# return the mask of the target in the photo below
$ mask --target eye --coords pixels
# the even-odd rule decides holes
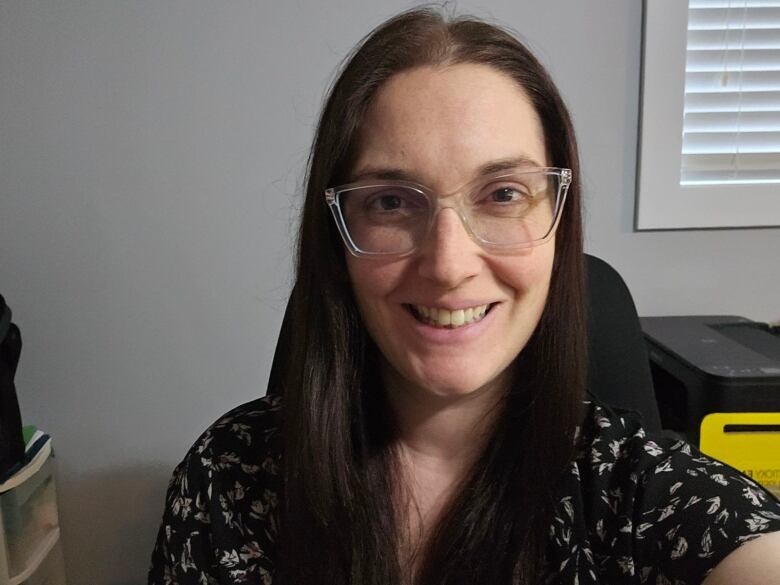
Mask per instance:
[[[476,201],[477,205],[508,205],[527,204],[532,198],[530,190],[527,186],[519,182],[503,182],[494,183],[487,185],[480,191]]]
[[[400,209],[404,206],[404,200],[399,196],[395,194],[383,194],[375,197],[370,205],[371,208],[382,211],[392,211]]]
[[[516,188],[509,186],[504,186],[494,190],[489,193],[489,199],[491,202],[502,203],[509,203],[514,202],[522,198],[523,196]]]
[[[413,191],[401,188],[399,189],[388,189],[376,190],[367,194],[364,200],[363,207],[367,213],[377,213],[386,214],[403,212],[408,213],[415,212],[426,209],[425,199],[419,194]]]

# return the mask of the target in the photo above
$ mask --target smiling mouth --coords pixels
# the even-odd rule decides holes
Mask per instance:
[[[482,320],[485,316],[498,303],[492,303],[452,311],[442,308],[405,304],[405,308],[420,322],[430,326],[453,329],[465,326]]]

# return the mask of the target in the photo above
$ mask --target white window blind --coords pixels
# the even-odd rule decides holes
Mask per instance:
[[[780,0],[689,0],[685,76],[685,87],[680,185],[773,183],[780,183]]]

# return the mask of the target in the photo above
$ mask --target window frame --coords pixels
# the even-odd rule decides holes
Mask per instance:
[[[688,9],[688,0],[643,0],[642,70],[640,96],[635,217],[636,231],[687,229],[780,227],[780,183],[702,185],[680,185]]]

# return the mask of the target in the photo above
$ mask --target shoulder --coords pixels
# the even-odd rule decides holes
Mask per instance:
[[[725,517],[725,507],[731,505],[735,514],[743,517],[745,527],[749,533],[756,532],[754,523],[748,521],[753,513],[780,520],[780,505],[776,498],[754,481],[728,465],[706,455],[684,440],[671,436],[646,434],[636,413],[593,403],[590,407],[590,421],[586,422],[582,447],[577,462],[579,470],[588,476],[590,487],[605,490],[621,488],[622,493],[631,497],[622,502],[624,506],[643,506],[651,508],[657,503],[660,517],[672,513],[698,514],[703,509],[708,516],[719,512]]]
[[[613,492],[620,495],[622,501],[634,495],[650,477],[658,473],[685,471],[686,467],[674,469],[670,466],[670,459],[676,456],[684,458],[691,457],[693,453],[692,446],[681,440],[667,437],[648,436],[636,412],[609,407],[597,402],[587,402],[586,415],[579,438],[577,455],[574,465],[577,478],[582,487],[590,491]]]
[[[231,495],[235,486],[249,487],[262,485],[264,490],[277,490],[280,480],[281,445],[280,436],[281,398],[265,396],[234,408],[221,416],[204,431],[191,447],[183,460],[174,472],[171,484],[180,481],[184,475],[187,479],[186,486],[207,491],[211,499],[227,494]]]
[[[720,494],[727,496],[740,495],[739,500],[760,508],[766,504],[773,510],[778,501],[767,491],[751,479],[724,463],[705,455],[697,448],[684,440],[673,436],[647,434],[641,424],[641,418],[634,412],[611,408],[601,404],[594,403],[589,406],[589,420],[585,422],[578,464],[581,470],[588,468],[595,484],[622,484],[637,490],[637,496],[648,497],[648,493],[657,492],[661,486],[668,487],[668,491],[655,495],[677,501],[674,495],[692,485],[702,489],[702,497],[711,492],[715,498]],[[689,508],[696,503],[687,502]]]
[[[221,416],[205,430],[193,445],[188,455],[197,454],[226,459],[247,457],[251,458],[263,453],[274,456],[279,452],[279,440],[281,409],[281,398],[265,396],[235,407]]]
[[[578,453],[566,491],[573,524],[580,528],[597,565],[615,577],[639,574],[642,580],[666,582],[697,582],[722,559],[741,544],[763,534],[780,529],[780,503],[759,485],[727,465],[704,455],[689,443],[673,437],[647,435],[642,427],[639,415],[594,403],[588,405],[588,415],[582,428]]]
[[[264,397],[236,407],[220,417],[203,432],[174,471],[167,491],[165,511],[153,554],[148,583],[179,583],[188,585],[198,583],[243,583],[252,577],[262,583],[270,583],[274,545],[276,538],[276,512],[281,482],[280,472],[279,423],[281,404],[280,398]]]

